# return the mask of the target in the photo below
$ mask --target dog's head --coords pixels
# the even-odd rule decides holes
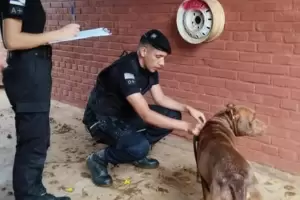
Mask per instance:
[[[242,105],[227,104],[226,108],[226,112],[227,112],[231,120],[234,127],[236,136],[248,136],[253,137],[263,135],[267,127],[265,123],[260,120],[256,118],[256,114],[255,111],[246,106]]]

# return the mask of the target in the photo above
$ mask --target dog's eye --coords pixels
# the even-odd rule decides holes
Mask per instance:
[[[252,122],[250,122],[247,124],[251,127],[252,126]]]

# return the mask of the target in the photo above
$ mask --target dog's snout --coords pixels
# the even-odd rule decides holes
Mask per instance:
[[[266,122],[265,124],[263,121],[256,119],[255,121],[254,119],[253,127],[253,131],[255,135],[261,135],[265,133],[267,128]]]

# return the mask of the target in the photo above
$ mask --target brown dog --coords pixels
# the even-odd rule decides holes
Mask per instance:
[[[194,148],[197,167],[198,180],[201,178],[204,200],[246,200],[249,194],[251,200],[257,200],[261,199],[260,193],[255,189],[254,185],[257,181],[253,173],[249,164],[237,150],[234,144],[234,137],[247,136],[256,137],[254,136],[262,135],[266,128],[266,125],[261,121],[256,118],[255,111],[244,106],[237,106],[232,104],[228,104],[226,109],[216,114],[209,120],[205,124],[199,135],[194,137]]]

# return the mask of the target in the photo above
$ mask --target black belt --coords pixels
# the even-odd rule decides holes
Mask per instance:
[[[24,50],[18,50],[8,51],[7,56],[8,59],[12,59],[17,58],[21,56],[27,56],[27,55],[31,56],[35,56],[43,58],[51,58],[52,56],[52,47],[50,45],[46,45],[44,46],[40,46],[32,49]]]

